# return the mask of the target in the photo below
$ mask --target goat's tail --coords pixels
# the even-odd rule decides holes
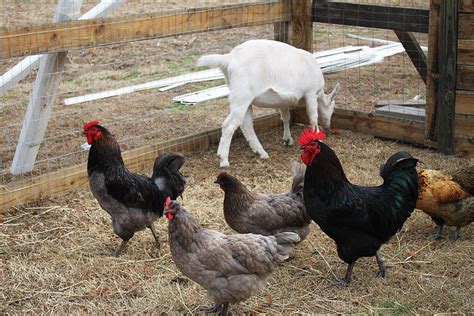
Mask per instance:
[[[213,67],[226,68],[229,60],[229,55],[227,54],[219,55],[221,54],[210,54],[212,55],[207,55],[201,56],[198,60],[196,64],[197,67],[207,67],[211,68]]]

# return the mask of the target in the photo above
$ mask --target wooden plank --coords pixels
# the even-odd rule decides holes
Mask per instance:
[[[472,138],[455,138],[455,148],[457,155],[468,158],[474,158],[474,138],[470,137]]]
[[[296,47],[313,53],[313,39],[312,4],[312,0],[291,0],[291,19],[289,27],[288,35],[289,44],[290,44]],[[305,107],[295,108],[293,115],[293,121],[308,124],[308,119],[306,109]]]
[[[12,68],[0,77],[0,95],[30,74],[32,70],[36,68],[40,60],[43,55],[41,54],[39,55],[29,56],[25,58]],[[126,0],[102,0],[99,4],[91,9],[78,19],[81,20],[91,19],[104,16],[111,12]]]
[[[424,122],[425,118],[425,110],[421,108],[415,108],[406,106],[398,105],[388,105],[377,108],[374,113],[382,114],[388,116],[398,117],[408,119]]]
[[[22,173],[31,171],[33,169],[40,146],[43,140],[51,113],[62,71],[67,56],[67,52],[61,52],[43,56],[40,61],[40,66],[31,98],[26,113],[10,171],[14,176]],[[70,19],[76,19],[80,13],[80,9],[82,4],[82,0],[73,1],[65,0],[59,0],[53,22],[59,22],[66,21]]]
[[[427,61],[426,57],[415,36],[410,32],[395,30],[397,36],[405,49],[413,64],[417,70],[419,74],[425,83],[426,85],[427,79]]]
[[[474,115],[470,115],[456,114],[455,117],[455,135],[456,137],[465,138],[473,138],[474,140]]]
[[[456,102],[455,113],[458,114],[474,115],[474,92],[471,92],[458,90],[456,93]]]
[[[336,108],[331,120],[332,123],[339,128],[346,129],[371,135],[418,144],[423,144],[430,147],[436,147],[436,143],[426,139],[424,135],[424,122],[417,121],[371,113]]]
[[[464,90],[474,91],[474,65],[459,65],[457,68],[457,86],[456,84],[457,89]]]
[[[458,65],[469,64],[473,64],[474,66],[474,40],[459,40],[458,43],[458,54],[457,61]]]
[[[427,87],[427,93],[425,121],[425,136],[430,139],[436,139],[437,92],[439,74],[438,63],[438,45],[439,23],[439,5],[438,0],[431,0],[430,5],[430,20],[428,40],[428,48],[429,46],[428,54]]]
[[[474,40],[474,14],[472,14],[460,13],[458,17],[459,21],[457,22],[459,23],[458,28],[458,39],[463,40]]]
[[[88,184],[87,168],[86,163],[63,169],[31,180],[20,188],[13,184],[5,186],[0,189],[0,209],[2,209],[35,201],[44,197],[71,191]],[[197,134],[184,137],[178,139],[147,146],[125,152],[122,155],[125,163],[132,172],[145,169],[150,168],[159,153],[170,151],[180,152],[187,155],[195,154],[210,149],[210,147],[218,144],[222,130],[219,128]],[[281,125],[280,114],[276,113],[270,115],[255,119],[254,124],[255,131],[258,133],[268,132]],[[233,137],[242,137],[241,133],[236,133]]]
[[[237,27],[260,25],[288,21],[290,17],[286,13],[281,1],[277,2],[241,4],[200,9],[192,9],[167,15],[159,14],[150,14],[117,18],[109,18],[80,21],[73,21],[65,23],[58,23],[42,27],[29,28],[4,32],[0,33],[0,58],[4,58],[50,52],[56,52],[71,49],[93,47],[117,43],[128,42],[170,36],[227,29]]]
[[[455,100],[456,79],[457,35],[457,1],[441,1],[440,8],[440,23],[438,47],[439,72],[438,91],[437,122],[437,134],[440,151],[446,154],[451,154],[454,150],[454,122]]]
[[[396,30],[410,32],[428,33],[429,19],[429,10],[425,9],[421,9],[397,7],[377,5],[369,5],[330,1],[315,0],[313,4],[313,22],[347,25],[374,28]]]
[[[461,12],[474,13],[474,0],[459,0],[459,12]]]
[[[405,100],[378,100],[376,104],[376,107],[380,107],[388,105],[400,105],[408,107],[423,108],[426,106],[426,100],[421,99],[417,100],[413,99],[409,99]]]

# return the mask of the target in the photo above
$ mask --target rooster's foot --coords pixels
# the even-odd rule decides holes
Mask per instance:
[[[120,246],[114,254],[114,257],[119,257],[122,252],[125,248],[128,242],[128,240],[123,240]]]
[[[347,280],[344,278],[336,278],[336,285],[339,286],[349,286],[350,282],[351,284],[352,279]]]

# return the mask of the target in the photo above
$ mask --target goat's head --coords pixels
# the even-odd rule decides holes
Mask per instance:
[[[331,126],[331,118],[334,111],[335,105],[335,99],[340,90],[340,85],[338,82],[335,87],[330,94],[326,94],[322,91],[322,98],[320,98],[320,102],[321,102],[320,106],[318,108],[320,113],[319,114],[321,118],[323,128],[326,130],[329,130]]]

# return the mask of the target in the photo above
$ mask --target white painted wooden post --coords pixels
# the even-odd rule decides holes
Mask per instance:
[[[28,56],[0,77],[0,95],[2,94],[31,73],[31,71],[37,67],[41,58],[45,54],[40,54],[38,55]],[[120,5],[126,1],[124,0],[102,0],[100,3],[91,9],[79,18],[79,20],[84,20],[98,18],[102,17],[110,13]]]
[[[13,175],[17,175],[32,170],[41,144],[43,140],[48,123],[64,63],[68,52],[46,54],[41,58],[39,70],[33,90],[33,94],[28,106],[15,154],[10,170]],[[82,0],[59,0],[53,22],[63,22],[69,20],[75,19],[79,16]]]

